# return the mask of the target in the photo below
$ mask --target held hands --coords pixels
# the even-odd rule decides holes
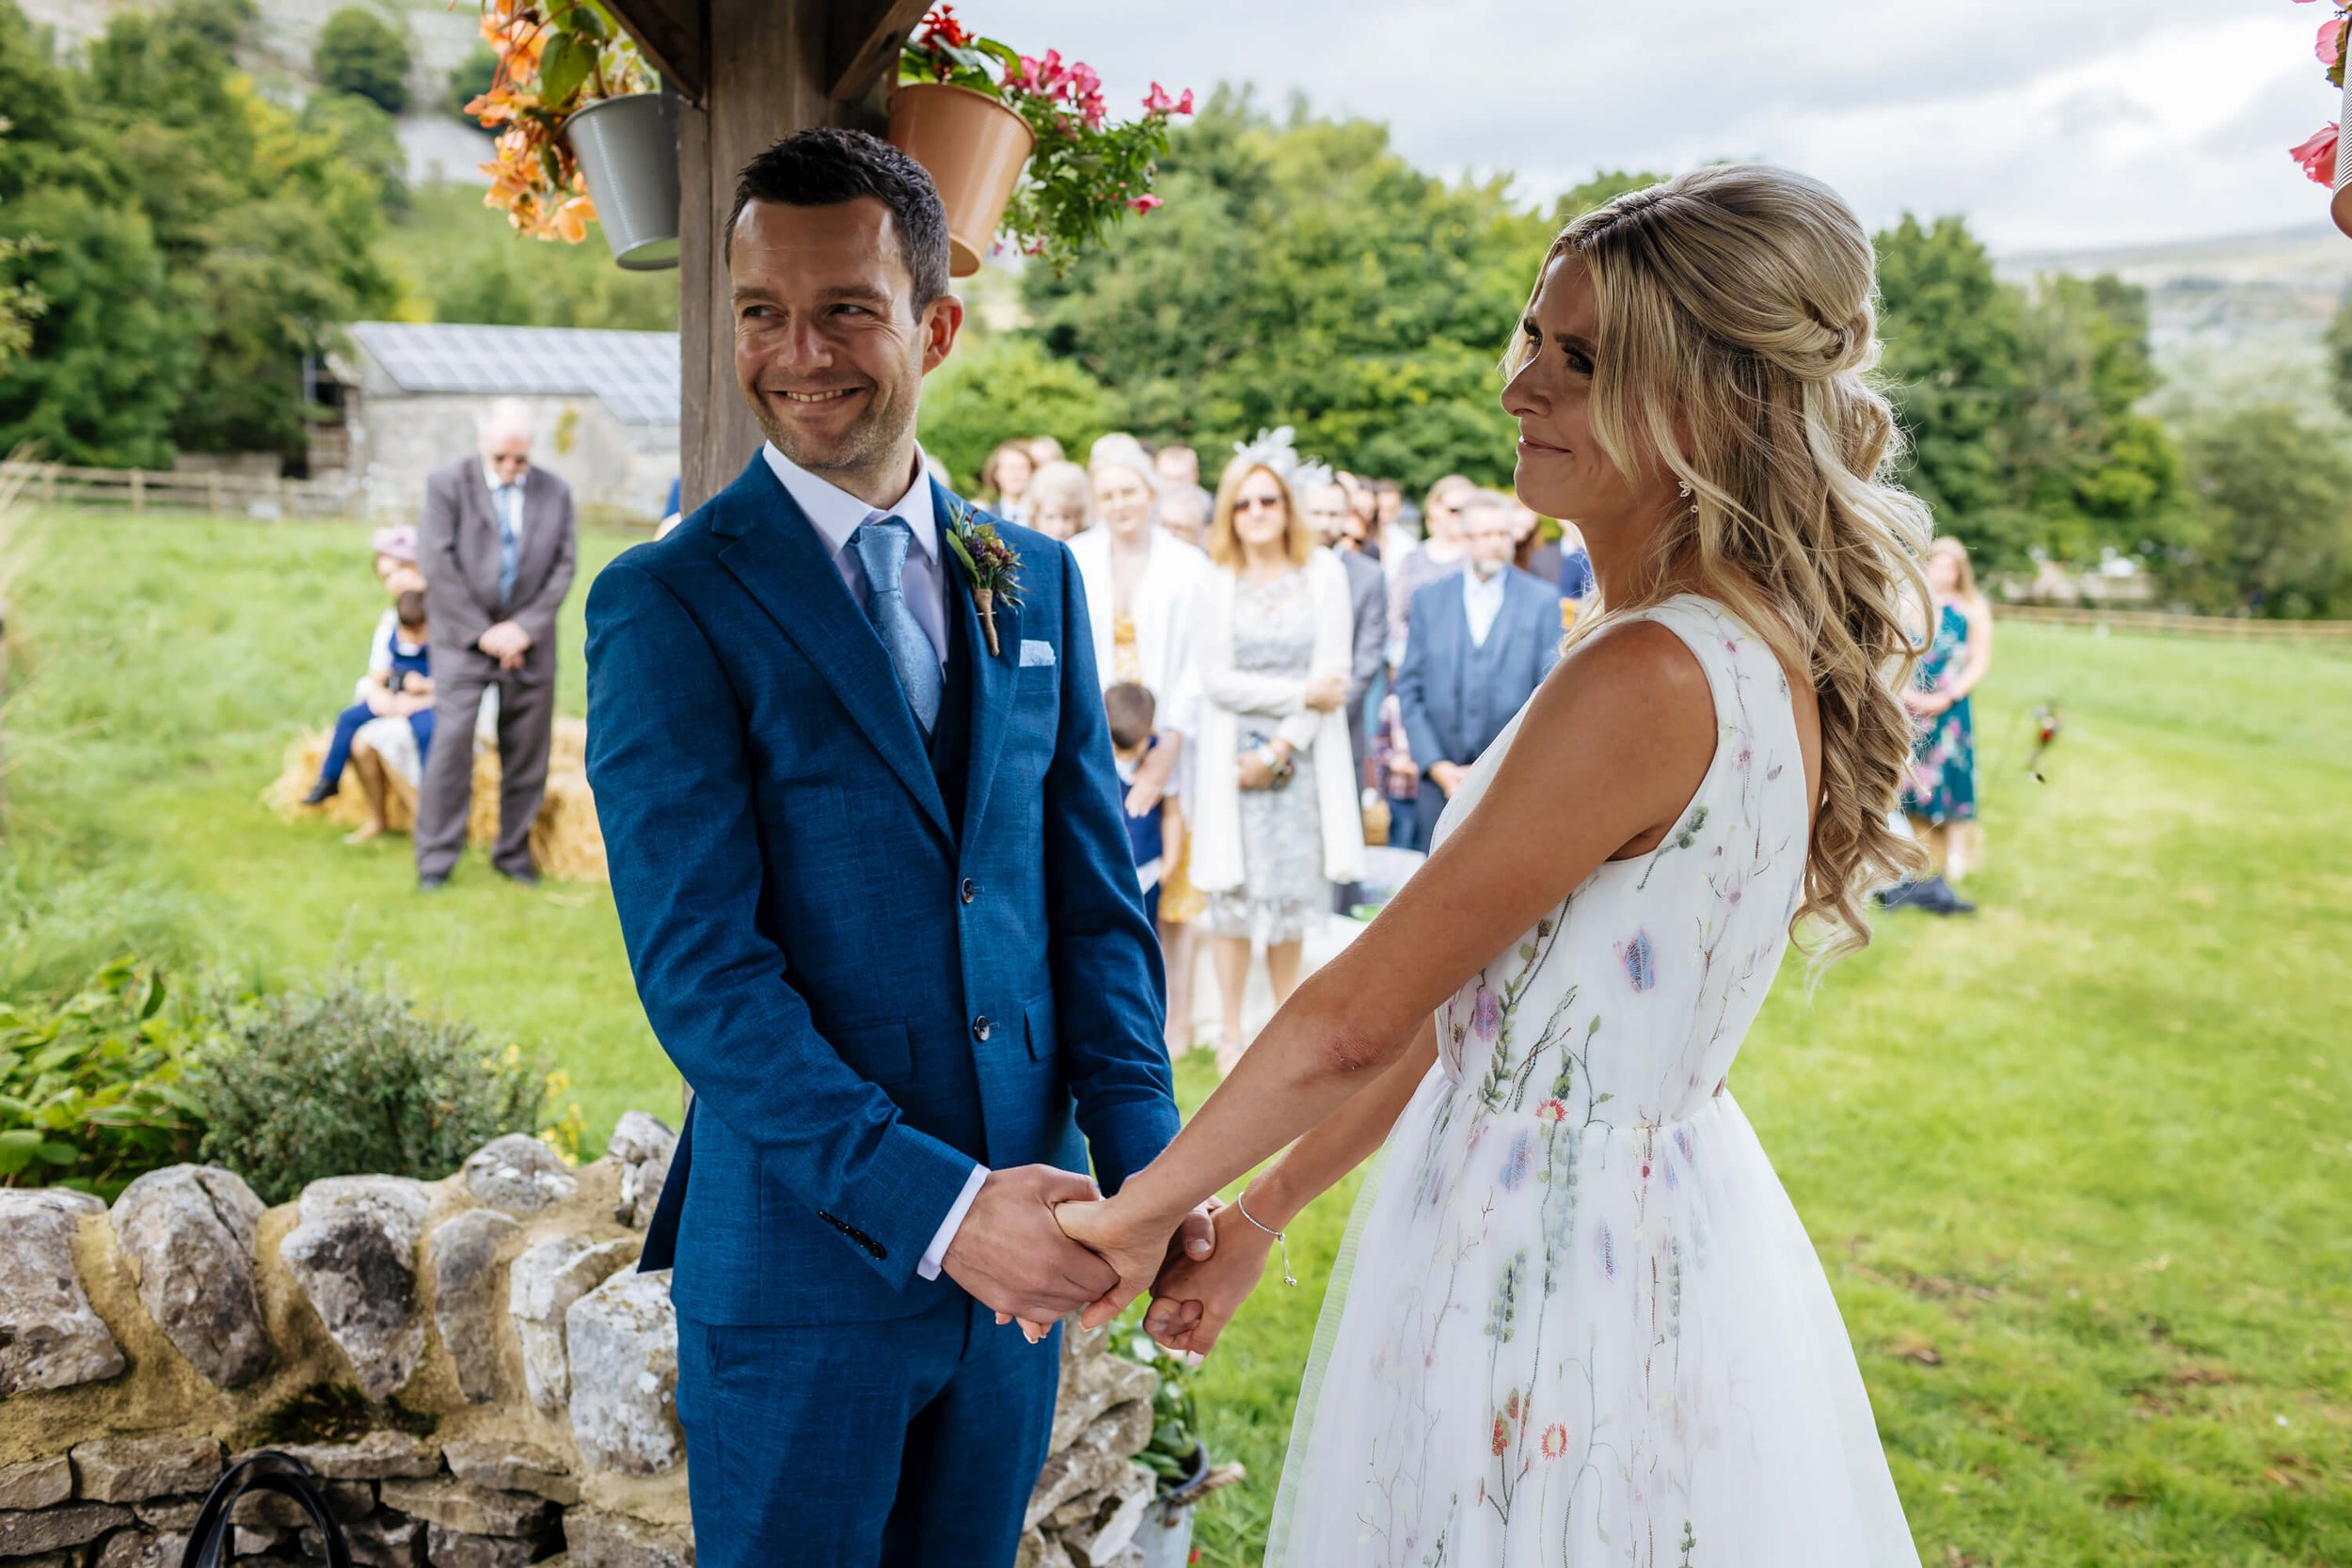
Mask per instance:
[[[532,643],[529,634],[517,624],[512,621],[502,621],[493,625],[483,633],[476,644],[481,651],[498,660],[502,670],[519,669]]]
[[[1094,1303],[1120,1287],[1122,1277],[1113,1265],[1073,1239],[1057,1221],[1057,1205],[1099,1209],[1099,1190],[1089,1178],[1041,1164],[990,1172],[942,1260],[942,1270],[963,1290],[1006,1319],[1019,1318],[1033,1340],[1063,1316]]]
[[[1213,1216],[1214,1252],[1207,1259],[1171,1259],[1152,1285],[1153,1300],[1143,1321],[1147,1332],[1165,1348],[1200,1356],[1210,1352],[1223,1329],[1262,1278],[1274,1237],[1248,1222],[1236,1206],[1224,1206]]]
[[[1117,1316],[1168,1267],[1188,1261],[1208,1261],[1216,1243],[1215,1216],[1222,1207],[1214,1197],[1183,1216],[1174,1227],[1162,1219],[1139,1214],[1117,1199],[1066,1203],[1055,1209],[1054,1217],[1066,1236],[1095,1255],[1116,1274],[1114,1282],[1087,1306],[1080,1325],[1090,1330]]]

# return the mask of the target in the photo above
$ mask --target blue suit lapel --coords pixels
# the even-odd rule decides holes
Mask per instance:
[[[828,683],[856,726],[894,771],[937,831],[953,845],[953,833],[937,779],[886,651],[849,591],[816,530],[759,455],[755,454],[747,469],[720,498],[722,512],[713,528],[733,537],[720,551],[720,560]]]
[[[972,511],[934,480],[932,486],[934,515],[943,535],[941,547],[951,611],[962,616],[965,644],[972,657],[972,715],[970,766],[966,783],[963,842],[973,842],[983,817],[1016,694],[1021,643],[1021,610],[999,597],[993,606],[1000,653],[992,657],[972,589],[958,556],[944,537],[956,518]]]

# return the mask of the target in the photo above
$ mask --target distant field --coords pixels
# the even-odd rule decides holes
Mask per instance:
[[[1732,1081],[1820,1244],[1863,1362],[1898,1481],[1929,1568],[2352,1564],[2352,1011],[2343,987],[2352,913],[2352,845],[2343,821],[2352,767],[2352,653],[2099,635],[2005,625],[1979,721],[1992,865],[1972,888],[1985,909],[1965,922],[1895,918],[1809,1002],[1793,974],[1772,998]],[[8,713],[15,839],[0,859],[0,993],[60,981],[121,946],[291,976],[376,955],[422,995],[552,1053],[571,1072],[594,1135],[629,1105],[675,1115],[677,1085],[637,1008],[603,888],[513,889],[471,861],[446,895],[416,897],[404,840],[347,849],[326,826],[281,824],[256,802],[290,738],[346,701],[379,600],[355,528],[50,515],[17,609],[24,689]],[[1200,1521],[1205,1563],[1253,1563],[1281,1460],[1293,1392],[1351,1193],[1311,1208],[1292,1238],[1304,1288],[1262,1291],[1200,1376],[1200,1397],[1217,1451],[1251,1469]],[[2041,785],[2022,774],[2026,714],[2043,700],[2062,704],[2068,723]],[[579,592],[564,626],[563,705],[580,711]],[[1212,1086],[1199,1053],[1179,1071],[1188,1106]],[[582,584],[626,540],[583,541]]]

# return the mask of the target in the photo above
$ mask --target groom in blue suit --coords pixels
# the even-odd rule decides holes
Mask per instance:
[[[951,352],[961,324],[940,198],[921,166],[870,135],[819,129],[781,141],[746,167],[725,231],[738,382],[770,439],[735,483],[660,542],[628,550],[598,576],[588,597],[589,767],[627,947],[647,1018],[695,1094],[640,1267],[672,1267],[692,1513],[703,1568],[760,1564],[1009,1565],[1046,1449],[1059,1356],[1001,1318],[1053,1322],[1108,1290],[1114,1271],[1060,1233],[1052,1206],[1093,1195],[1086,1156],[1107,1190],[1156,1156],[1179,1125],[1162,1038],[1162,974],[1118,810],[1082,588],[1066,549],[1041,534],[995,524],[1019,562],[985,613],[952,532],[979,519],[928,475],[914,436],[921,379]],[[1205,1223],[1184,1244],[1205,1255]]]

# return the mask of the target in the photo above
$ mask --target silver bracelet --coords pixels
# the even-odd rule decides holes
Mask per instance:
[[[1262,1231],[1275,1238],[1280,1249],[1283,1268],[1283,1285],[1295,1288],[1299,1282],[1295,1276],[1288,1255],[1285,1231],[1267,1227],[1248,1213],[1244,1200],[1245,1195],[1237,1195],[1234,1206],[1246,1221]]]

